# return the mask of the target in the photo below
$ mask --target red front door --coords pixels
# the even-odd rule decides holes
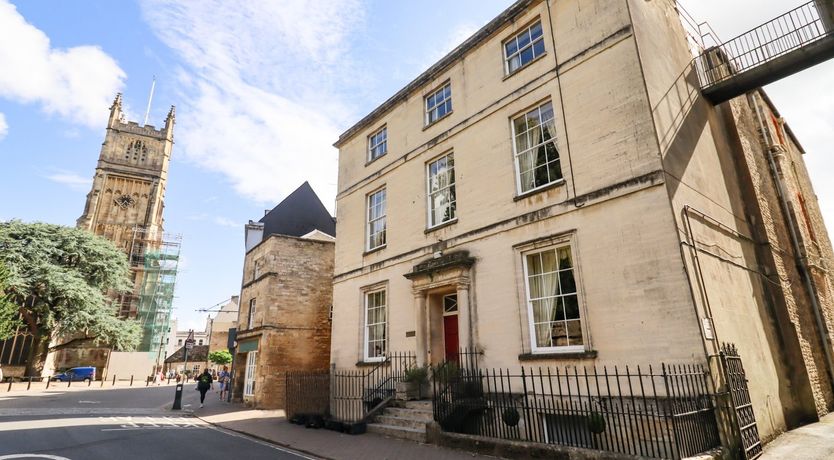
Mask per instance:
[[[458,314],[443,316],[444,328],[445,357],[447,361],[458,361],[459,340],[458,323]]]

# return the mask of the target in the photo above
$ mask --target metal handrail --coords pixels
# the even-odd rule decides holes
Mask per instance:
[[[787,53],[833,34],[825,26],[815,1],[812,0],[717,46],[707,49],[696,60],[698,75],[702,89],[727,80],[738,74],[769,62]]]

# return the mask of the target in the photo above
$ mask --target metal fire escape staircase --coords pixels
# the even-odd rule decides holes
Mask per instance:
[[[713,104],[718,104],[823,62],[834,57],[834,0],[813,0],[730,40],[704,49],[694,62],[703,96]]]

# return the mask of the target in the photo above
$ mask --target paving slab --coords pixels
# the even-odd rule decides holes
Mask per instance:
[[[351,460],[375,460],[379,459],[416,460],[430,459],[437,460],[493,459],[497,458],[425,444],[384,437],[373,433],[367,433],[360,435],[350,435],[322,429],[311,429],[289,423],[286,419],[284,411],[256,410],[246,408],[239,404],[227,404],[221,405],[214,404],[203,409],[195,409],[194,416],[219,427],[251,436],[314,456],[326,459]]]
[[[766,445],[761,460],[778,460],[791,459],[814,460],[829,460],[834,459],[834,412],[823,417],[819,422],[807,425],[782,434]]]

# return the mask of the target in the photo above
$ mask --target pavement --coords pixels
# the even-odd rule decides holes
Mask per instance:
[[[829,460],[834,459],[834,412],[821,418],[819,422],[807,425],[782,434],[766,445],[761,460],[783,460],[787,459],[816,460]]]
[[[374,433],[367,433],[360,435],[349,435],[328,430],[307,428],[289,423],[282,410],[259,410],[249,409],[240,404],[216,403],[212,402],[202,409],[195,409],[194,413],[195,417],[219,427],[259,439],[322,459],[355,460],[419,460],[430,459],[435,460],[494,459],[496,458],[425,444],[385,437]]]

